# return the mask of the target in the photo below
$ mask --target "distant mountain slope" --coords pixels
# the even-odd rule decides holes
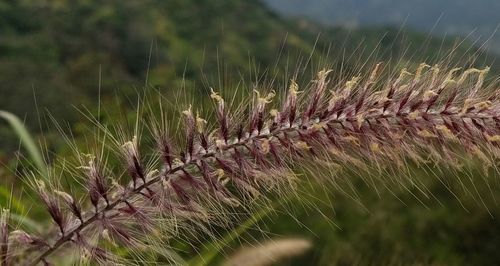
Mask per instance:
[[[480,41],[484,41],[493,34],[500,23],[500,0],[479,0],[475,1],[461,0],[424,0],[412,1],[390,0],[353,0],[349,1],[341,0],[264,0],[268,5],[281,13],[294,16],[303,15],[320,22],[330,25],[341,25],[351,27],[360,27],[382,25],[392,25],[397,27],[403,24],[411,28],[426,32],[431,31],[435,25],[435,32],[466,36],[472,33],[471,39],[481,37]],[[496,34],[490,47],[500,53],[500,34]]]
[[[166,1],[152,0],[136,1],[60,0],[56,1],[28,0],[20,1],[6,0],[0,2],[0,109],[12,112],[25,119],[31,130],[38,130],[37,110],[34,97],[41,113],[48,109],[58,120],[74,124],[78,113],[73,106],[87,106],[91,110],[96,107],[99,89],[99,79],[101,75],[101,100],[114,103],[135,98],[147,80],[148,85],[164,91],[173,91],[185,86],[205,96],[207,86],[217,86],[229,79],[226,72],[232,72],[231,79],[237,82],[241,75],[248,79],[254,68],[263,71],[268,67],[274,65],[280,52],[291,58],[289,62],[292,67],[299,54],[308,57],[314,46],[316,33],[306,34],[265,7],[262,2],[241,0],[172,0]],[[18,141],[0,120],[0,154],[9,149],[17,149]],[[321,51],[314,55],[321,58]]]
[[[118,88],[125,93],[135,93],[134,86],[143,86],[147,74],[149,84],[165,87],[177,86],[183,78],[187,82],[201,80],[201,71],[216,81],[220,64],[235,66],[245,72],[249,71],[249,55],[264,65],[272,65],[288,33],[293,42],[286,42],[284,46],[308,55],[314,44],[314,36],[307,40],[304,36],[297,36],[293,28],[259,3],[240,0],[181,0],[161,1],[153,0],[137,1],[133,0],[117,1],[75,1],[71,0],[49,1],[28,0],[24,1],[0,1],[0,106],[21,116],[28,114],[28,122],[36,116],[33,104],[33,92],[37,95],[39,106],[50,108],[55,114],[65,116],[71,104],[93,104],[97,98],[99,71],[101,67],[103,94],[114,96],[114,91]],[[152,55],[149,61],[150,50]]]

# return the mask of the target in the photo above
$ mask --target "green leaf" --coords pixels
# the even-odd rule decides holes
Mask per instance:
[[[6,120],[20,139],[22,144],[28,153],[31,159],[38,170],[45,178],[47,175],[47,169],[40,151],[35,142],[33,138],[26,128],[23,123],[18,117],[11,113],[4,111],[0,110],[0,117]]]
[[[19,213],[25,213],[27,209],[23,203],[15,197],[11,195],[11,191],[8,189],[2,186],[0,186],[0,202],[6,207],[9,203],[10,204],[9,208],[14,212]]]
[[[11,190],[5,187],[0,186],[0,205],[5,208],[9,208],[11,211],[10,215],[10,219],[15,221],[24,229],[28,228],[32,231],[42,232],[41,226],[36,222],[27,217],[27,212],[29,208],[24,204],[22,200],[19,199],[12,194]]]

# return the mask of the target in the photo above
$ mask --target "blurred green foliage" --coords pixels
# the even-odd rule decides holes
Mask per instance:
[[[497,251],[500,244],[500,225],[497,221],[500,211],[497,201],[497,195],[500,190],[498,183],[499,173],[492,173],[488,180],[476,180],[472,183],[462,184],[457,179],[467,180],[466,173],[451,174],[445,171],[435,174],[423,173],[415,168],[415,178],[424,183],[430,194],[425,195],[415,187],[410,186],[406,189],[394,184],[385,187],[379,186],[377,194],[374,188],[352,175],[346,175],[355,185],[358,197],[346,189],[331,189],[327,192],[321,187],[313,189],[315,198],[311,197],[307,205],[302,200],[289,207],[295,219],[291,219],[289,213],[284,212],[280,215],[270,217],[259,224],[259,229],[278,235],[293,235],[310,238],[316,247],[305,256],[290,263],[290,265],[499,265],[500,257]],[[483,173],[474,172],[476,178]],[[448,190],[441,182],[450,186]]]

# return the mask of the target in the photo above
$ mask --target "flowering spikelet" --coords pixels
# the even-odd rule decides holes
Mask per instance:
[[[99,157],[87,156],[88,160],[81,159],[88,195],[94,211],[83,211],[78,199],[64,191],[48,192],[43,182],[37,182],[37,190],[61,233],[40,244],[41,252],[35,252],[26,258],[32,265],[49,260],[52,255],[69,246],[74,246],[80,250],[83,258],[103,263],[113,261],[110,252],[101,247],[102,242],[141,247],[152,238],[173,235],[187,223],[209,233],[208,225],[228,225],[233,208],[244,208],[250,203],[269,194],[293,191],[297,179],[293,172],[296,165],[307,168],[330,167],[336,169],[346,166],[371,173],[373,169],[398,170],[405,171],[408,159],[420,164],[430,159],[447,167],[458,167],[456,161],[468,155],[482,160],[486,168],[493,166],[500,153],[500,104],[497,92],[483,88],[485,76],[489,69],[468,69],[459,74],[459,68],[448,70],[422,63],[413,71],[406,68],[385,81],[379,81],[383,65],[377,64],[366,76],[357,75],[347,80],[331,81],[332,70],[322,70],[312,82],[299,95],[299,85],[292,79],[281,106],[271,102],[276,93],[272,90],[267,94],[257,91],[248,117],[233,125],[236,115],[231,114],[223,98],[212,89],[210,96],[215,102],[215,116],[218,126],[213,132],[207,132],[207,123],[198,113],[194,115],[191,106],[183,112],[184,146],[172,143],[163,121],[150,127],[156,143],[155,152],[158,158],[149,163],[139,154],[139,142],[137,137],[119,144],[126,171],[104,174],[105,165]],[[10,235],[19,242],[34,244],[41,238],[17,231]],[[119,185],[122,172],[128,172],[128,186]],[[66,206],[66,212],[60,208],[59,201]]]
[[[267,96],[263,97],[262,98],[259,91],[255,91],[255,92],[257,96],[255,101],[255,105],[252,111],[251,118],[250,116],[249,134],[256,134],[260,133],[264,125],[264,117],[265,113],[264,113],[266,105],[270,103],[274,97],[275,96],[275,92],[274,91],[270,92]]]
[[[46,206],[48,212],[52,218],[59,228],[61,234],[64,235],[65,231],[65,218],[63,213],[56,198],[48,192],[45,184],[44,181],[40,180],[36,180],[36,183],[39,195],[43,202]]]
[[[227,112],[224,100],[221,96],[212,89],[211,88],[211,93],[210,97],[216,101],[217,107],[216,109],[217,119],[219,123],[220,135],[226,144],[229,138],[229,121]]]
[[[79,203],[75,201],[73,197],[67,193],[63,191],[61,191],[55,190],[54,193],[60,196],[66,204],[75,217],[76,217],[81,221],[79,222],[83,222],[82,212],[81,207]]]
[[[141,163],[138,148],[137,138],[135,135],[132,140],[127,142],[122,145],[123,153],[126,163],[128,172],[132,179],[134,188],[137,186],[139,180],[146,181],[145,176],[144,169]]]
[[[299,93],[298,89],[298,85],[295,80],[291,80],[286,100],[284,104],[281,112],[275,110],[273,116],[277,118],[275,119],[276,123],[273,123],[273,129],[275,129],[278,124],[282,124],[287,121],[289,125],[292,125],[295,121],[297,105],[297,94]]]
[[[21,230],[15,230],[10,233],[9,237],[9,241],[14,242],[16,242],[23,245],[29,245],[35,247],[49,247],[49,244],[42,239],[35,237],[32,236],[25,232]]]

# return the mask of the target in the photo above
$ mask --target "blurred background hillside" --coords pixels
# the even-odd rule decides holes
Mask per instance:
[[[493,0],[469,1],[384,1],[269,0],[261,1],[227,0],[111,1],[81,0],[0,0],[0,110],[10,111],[21,118],[38,140],[45,140],[51,156],[64,153],[64,142],[54,128],[48,114],[73,132],[77,142],[85,138],[81,129],[87,122],[77,109],[85,109],[96,115],[99,100],[108,113],[102,115],[102,121],[112,121],[114,113],[133,114],[137,95],[148,89],[169,95],[183,88],[194,99],[207,97],[208,87],[241,88],[250,92],[255,84],[274,78],[284,83],[297,70],[306,81],[317,70],[324,66],[351,72],[364,61],[388,61],[394,67],[444,60],[450,64],[492,66],[492,72],[498,73],[499,35],[493,34],[500,21],[500,2]],[[335,191],[324,201],[331,201],[334,206],[318,205],[322,212],[296,210],[297,221],[286,215],[276,215],[263,225],[271,234],[304,236],[313,240],[315,249],[297,261],[288,262],[295,265],[415,264],[500,265],[500,237],[499,208],[493,197],[485,197],[484,202],[472,195],[456,196],[440,186],[433,177],[426,177],[436,198],[416,199],[404,191],[395,190],[377,193],[359,182],[359,200],[351,200],[348,195]],[[16,175],[18,155],[25,156],[18,139],[6,122],[0,121],[0,177],[4,188],[22,190],[24,185]],[[477,190],[491,195],[500,192],[483,184]],[[186,257],[197,252],[189,247],[179,247]],[[258,238],[261,233],[249,232],[247,238]],[[7,192],[0,201],[4,205],[9,201]]]
[[[268,5],[283,14],[308,15],[320,22],[330,17],[336,28],[324,27],[310,19],[283,19],[263,2],[236,0],[194,1],[93,1],[1,0],[0,8],[0,106],[25,119],[31,130],[39,130],[38,111],[41,115],[48,110],[57,118],[73,123],[76,112],[72,106],[86,105],[91,109],[97,102],[99,87],[103,99],[114,98],[116,93],[123,98],[134,96],[144,84],[166,90],[183,85],[202,92],[209,86],[221,86],[220,81],[230,76],[234,82],[241,77],[248,80],[257,74],[261,75],[269,71],[291,72],[312,55],[310,62],[317,65],[343,62],[347,65],[365,60],[376,47],[380,47],[377,56],[380,60],[403,58],[404,63],[442,58],[456,47],[455,55],[465,62],[477,57],[474,45],[481,46],[473,38],[462,40],[454,36],[443,39],[438,33],[429,38],[425,33],[397,29],[399,21],[382,20],[394,12],[407,13],[409,7],[399,4],[390,9],[385,4],[370,15],[380,20],[363,20],[358,29],[349,29],[347,15],[354,8],[363,14],[370,5],[362,1],[352,2],[350,6],[334,5],[335,1],[286,1],[268,0]],[[17,144],[2,127],[0,131],[0,144],[11,150],[17,148]],[[482,56],[476,60],[478,64],[495,64],[494,54],[481,51]],[[478,5],[489,12],[480,18],[490,17],[489,27],[496,22],[489,14],[499,7],[492,1],[491,5]],[[423,24],[433,22],[438,18],[418,17]],[[429,2],[427,10],[441,10],[441,5],[433,6]],[[457,22],[455,26],[465,33],[470,31]],[[356,51],[356,57],[347,57]],[[317,15],[321,11],[326,15]]]
[[[275,10],[285,15],[295,17],[306,17],[325,25],[346,27],[356,29],[365,27],[382,26],[405,27],[425,34],[431,32],[438,36],[467,36],[478,45],[484,45],[496,53],[500,53],[500,35],[496,33],[500,24],[498,13],[500,9],[500,2],[495,0],[479,0],[475,1],[459,0],[428,0],[408,1],[386,0],[355,0],[351,1],[335,0],[264,0],[268,5]]]

